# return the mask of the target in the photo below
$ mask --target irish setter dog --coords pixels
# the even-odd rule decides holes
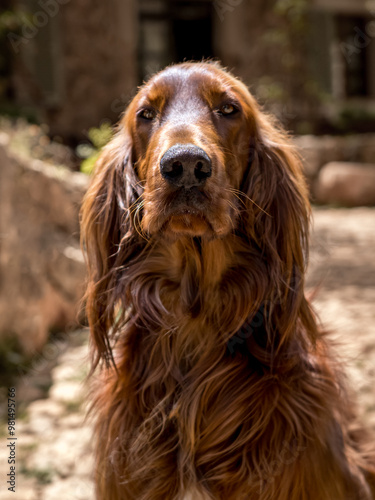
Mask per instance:
[[[358,424],[339,369],[304,293],[309,214],[307,191],[298,156],[285,133],[263,112],[244,84],[214,62],[176,64],[158,73],[145,84],[131,102],[114,137],[102,153],[82,210],[82,235],[87,254],[89,273],[87,308],[93,348],[93,371],[99,369],[93,407],[96,420],[96,493],[99,500],[365,500],[375,498],[375,458],[368,435]]]

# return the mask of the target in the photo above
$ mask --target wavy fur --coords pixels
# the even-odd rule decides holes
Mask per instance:
[[[286,134],[262,111],[243,84],[214,63],[185,63],[165,69],[142,87],[125,114],[111,143],[104,149],[82,209],[82,236],[87,252],[89,275],[87,310],[92,336],[93,370],[100,369],[93,405],[96,422],[96,497],[101,500],[180,500],[184,498],[222,500],[369,500],[374,498],[375,454],[364,446],[369,440],[362,428],[354,429],[355,420],[340,372],[303,291],[310,210],[300,161]],[[167,210],[177,202],[157,171],[161,155],[176,142],[193,143],[205,149],[213,160],[213,174],[207,183],[204,217],[183,220],[186,228],[180,232],[170,225],[174,215]],[[228,122],[207,113],[226,92],[239,102],[240,112]],[[145,102],[158,110],[158,122],[140,122],[139,110]]]

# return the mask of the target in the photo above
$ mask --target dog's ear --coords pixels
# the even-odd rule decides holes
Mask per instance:
[[[134,163],[132,137],[128,129],[122,126],[103,150],[96,164],[93,179],[84,200],[81,211],[81,239],[86,256],[88,271],[88,286],[86,296],[86,309],[94,346],[94,366],[103,358],[106,362],[111,355],[109,334],[116,322],[117,307],[116,300],[118,288],[120,284],[120,269],[136,256],[143,244],[137,228],[140,206],[140,200],[143,190],[134,169]]]
[[[269,117],[258,111],[259,115],[256,121],[257,131],[251,141],[250,162],[241,186],[246,198],[246,211],[242,226],[247,235],[258,247],[267,265],[272,293],[267,299],[275,313],[277,309],[278,322],[284,324],[286,330],[292,328],[301,312],[300,307],[304,300],[303,284],[307,257],[307,244],[310,209],[306,184],[303,177],[301,161],[293,145],[287,135],[275,125]]]

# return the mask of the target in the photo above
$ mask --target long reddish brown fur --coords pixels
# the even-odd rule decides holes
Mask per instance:
[[[114,137],[102,153],[82,210],[82,235],[87,254],[89,274],[87,312],[92,335],[93,371],[99,369],[93,408],[96,419],[96,491],[99,500],[176,500],[189,499],[242,500],[366,500],[374,498],[375,454],[367,446],[371,440],[358,425],[339,370],[304,293],[304,281],[310,208],[299,159],[286,134],[264,113],[243,84],[215,63],[182,63],[160,72],[142,87],[129,106]],[[158,168],[162,154],[175,143],[191,143],[203,148],[212,160],[212,174],[205,187],[204,213],[176,216],[172,207],[179,205]],[[235,116],[226,117],[217,111],[229,100],[239,108]],[[150,108],[153,114],[145,120],[139,113]]]

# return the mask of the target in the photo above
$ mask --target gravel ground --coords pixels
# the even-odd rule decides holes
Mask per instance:
[[[312,235],[311,255],[308,276],[308,283],[311,292],[316,294],[313,302],[321,320],[326,328],[331,331],[337,345],[336,350],[338,357],[342,362],[350,378],[351,385],[357,396],[360,408],[363,409],[365,421],[375,429],[375,208],[335,209],[320,208],[314,211],[314,229]]]
[[[314,224],[308,280],[308,292],[314,295],[313,302],[321,319],[328,329],[332,330],[336,343],[337,358],[345,365],[367,422],[375,429],[375,259],[375,208],[343,209],[318,208],[314,210]],[[92,469],[90,426],[84,419],[85,412],[84,401],[87,390],[83,382],[87,368],[87,331],[72,333],[67,345],[55,344],[52,350],[57,362],[51,372],[51,385],[47,398],[31,401],[16,419],[17,448],[17,473],[16,494],[6,491],[6,477],[9,467],[7,463],[6,430],[2,432],[0,451],[0,500],[90,500],[94,497],[90,476]],[[37,363],[28,377],[21,380],[18,390],[19,400],[35,393],[35,380],[40,380],[41,365]]]

